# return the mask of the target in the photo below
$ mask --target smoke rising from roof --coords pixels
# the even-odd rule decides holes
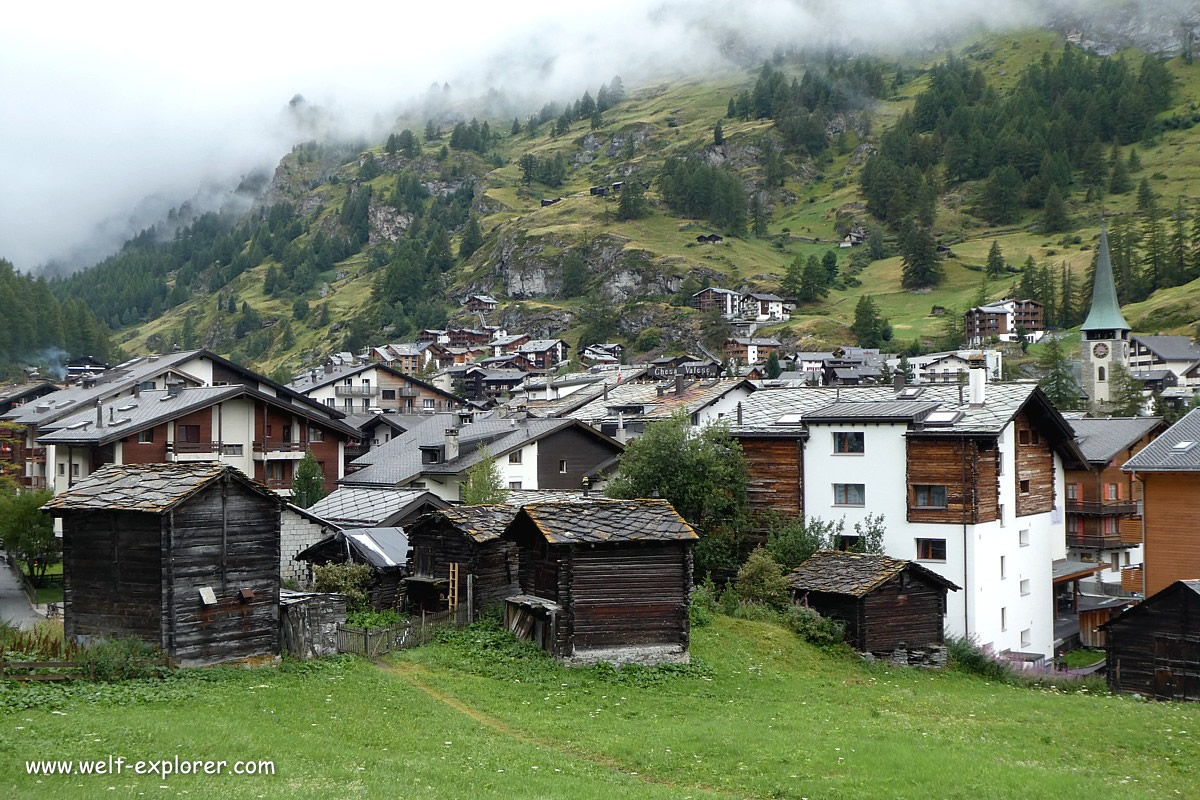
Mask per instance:
[[[284,109],[296,92],[331,114],[343,134],[381,136],[407,101],[420,96],[431,83],[448,81],[459,100],[494,88],[527,107],[577,96],[620,73],[629,89],[650,78],[707,70],[734,62],[749,63],[778,47],[834,45],[891,52],[944,43],[970,30],[1007,28],[1044,22],[1054,9],[1039,0],[692,0],[618,0],[588,5],[540,0],[500,3],[469,0],[451,5],[377,2],[342,6],[310,2],[252,3],[217,0],[197,6],[135,0],[119,4],[27,3],[8,8],[0,34],[0,182],[0,254],[27,270],[57,259],[68,270],[88,265],[117,247],[124,238],[163,217],[165,210],[189,200],[200,209],[220,207],[244,175],[271,168],[293,144],[308,137]],[[1185,0],[1143,0],[1156,13],[1183,13],[1196,4]],[[1056,9],[1087,7],[1087,0],[1060,0]]]

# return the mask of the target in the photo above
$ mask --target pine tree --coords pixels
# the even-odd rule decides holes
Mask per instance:
[[[1128,159],[1128,172],[1135,173],[1142,169],[1142,163],[1135,147],[1131,147]]]
[[[828,294],[828,289],[825,270],[815,255],[810,255],[805,264],[801,279],[801,286],[797,298],[800,302],[813,302]]]
[[[838,274],[838,263],[837,254],[832,250],[827,250],[822,259],[822,266],[825,272],[827,285],[832,285],[836,279]]]
[[[933,286],[940,282],[943,274],[936,242],[931,230],[922,226],[918,226],[911,220],[906,220],[901,235],[902,267],[902,286],[907,289],[917,289]]]
[[[766,237],[769,233],[768,226],[768,220],[765,206],[761,199],[760,193],[756,191],[751,195],[750,208],[750,214],[752,225],[752,231],[755,237],[762,238]]]
[[[470,258],[479,248],[483,243],[483,235],[476,216],[472,213],[468,218],[459,247],[458,255],[460,259],[464,260]]]
[[[1052,184],[1045,197],[1042,218],[1042,227],[1044,232],[1049,233],[1060,232],[1069,229],[1069,222],[1066,205],[1061,191],[1058,186]]]
[[[601,110],[597,109],[591,116],[590,123],[590,129],[594,131],[602,127],[604,123]]]
[[[1059,410],[1069,410],[1078,407],[1079,393],[1071,369],[1070,363],[1060,341],[1053,337],[1048,337],[1038,361],[1038,368],[1040,373],[1039,384],[1050,400]]]
[[[1108,189],[1109,193],[1114,194],[1124,194],[1128,192],[1132,189],[1132,181],[1129,174],[1127,163],[1119,157],[1119,151],[1114,143],[1114,158],[1111,163],[1111,170]]]
[[[630,180],[625,182],[621,189],[617,214],[618,219],[623,221],[639,219],[646,216],[648,212],[648,204],[641,183],[636,180]]]
[[[312,451],[308,449],[303,458],[298,464],[293,482],[292,495],[292,503],[301,508],[309,508],[323,498],[326,494],[324,486],[324,474]]]
[[[856,305],[854,317],[851,327],[851,331],[858,346],[866,348],[879,348],[886,338],[890,338],[890,325],[881,315],[877,305],[870,295],[862,295]]]
[[[1136,301],[1144,299],[1155,290],[1169,285],[1168,280],[1169,275],[1167,246],[1162,224],[1161,214],[1156,206],[1152,204],[1147,210],[1142,220],[1140,247],[1142,252],[1141,279],[1131,298]]]
[[[985,273],[988,278],[995,278],[1001,276],[1006,270],[1006,266],[1001,247],[998,240],[994,240],[989,250],[986,262]]]
[[[734,119],[737,115],[735,99],[732,96],[729,101],[726,118],[730,119]]]
[[[1186,227],[1187,217],[1182,198],[1179,198],[1173,217],[1172,231],[1169,239],[1166,270],[1167,274],[1167,286],[1173,286],[1181,284],[1189,280],[1189,244]]]
[[[532,154],[527,153],[518,158],[518,166],[520,170],[522,182],[526,185],[530,185],[533,181],[538,170],[538,158]]]
[[[1112,365],[1109,375],[1109,393],[1110,399],[1106,406],[1106,410],[1117,416],[1141,416],[1145,400],[1144,393],[1144,384],[1132,376],[1124,364],[1117,362]]]
[[[992,224],[1004,224],[1014,222],[1018,215],[1023,184],[1020,175],[1014,167],[1006,165],[993,170],[983,189],[980,208],[983,217]]]
[[[519,135],[522,129],[521,126],[520,121],[518,117],[514,117],[512,125],[510,131],[510,135],[515,136]]]
[[[777,351],[772,350],[768,357],[766,365],[766,378],[773,380],[779,377],[782,372],[782,368]]]
[[[800,255],[796,255],[785,271],[785,275],[781,283],[780,290],[784,295],[793,299],[799,299],[802,291],[804,282],[803,280],[804,266],[803,261]]]
[[[902,354],[899,363],[899,371],[903,376],[905,385],[910,385],[914,384],[916,380],[915,369],[909,360],[907,354]]]
[[[425,137],[426,143],[440,138],[440,132],[432,119],[428,119],[425,131]]]
[[[1037,300],[1037,287],[1036,283],[1037,275],[1037,266],[1033,258],[1032,254],[1029,254],[1023,264],[1021,275],[1017,287],[1018,299],[1025,300]]]
[[[1059,303],[1059,328],[1072,328],[1076,323],[1076,301],[1072,275],[1066,263],[1061,267],[1061,289]]]
[[[1138,187],[1137,207],[1139,211],[1146,212],[1155,206],[1155,194],[1149,182],[1148,178],[1143,178]]]
[[[589,118],[597,111],[596,104],[590,94],[586,90],[579,102],[579,107],[577,115],[578,119]]]
[[[568,251],[562,265],[561,296],[566,299],[581,296],[586,293],[586,286],[588,274],[587,264],[580,248],[574,248]]]
[[[715,145],[719,146],[724,144],[724,137],[721,122],[718,120],[713,128],[713,136]]]

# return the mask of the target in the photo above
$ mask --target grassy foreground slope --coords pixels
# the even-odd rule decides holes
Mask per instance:
[[[694,630],[695,666],[678,674],[566,669],[492,632],[473,630],[445,644],[404,652],[382,667],[359,661],[298,671],[225,671],[206,681],[187,679],[157,691],[164,697],[132,705],[52,700],[36,710],[7,711],[0,726],[0,792],[7,796],[96,797],[113,785],[117,796],[213,795],[225,797],[588,798],[595,797],[914,798],[1160,798],[1193,796],[1200,779],[1200,707],[1001,686],[961,674],[869,667],[846,655],[814,649],[779,627],[721,617],[711,626]],[[26,758],[99,758],[111,753],[135,757],[272,758],[278,767],[275,777],[68,778],[24,776]]]

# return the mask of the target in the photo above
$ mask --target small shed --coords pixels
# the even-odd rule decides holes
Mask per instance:
[[[689,659],[689,595],[692,583],[692,548],[698,536],[666,500],[587,500],[524,505],[503,535],[520,547],[520,593],[506,599],[505,624],[519,636],[530,639],[566,663],[686,663]]]
[[[100,468],[48,502],[44,508],[63,521],[64,634],[78,641],[117,636],[142,638],[185,665],[201,665],[277,654],[279,650],[279,570],[281,497],[230,466],[211,462],[110,465]]]
[[[412,553],[411,575],[406,579],[406,592],[410,610],[436,612],[452,610],[472,620],[478,618],[486,606],[503,604],[505,598],[518,591],[517,545],[500,537],[519,510],[515,506],[497,505],[458,506],[429,513],[419,518],[407,531]]]
[[[836,551],[819,551],[789,574],[788,580],[795,602],[808,605],[821,614],[845,623],[847,642],[858,651],[890,655],[902,646],[909,649],[941,646],[944,642],[944,621],[947,591],[958,591],[957,585],[917,563],[883,555]]]
[[[1135,693],[1159,699],[1180,700],[1200,700],[1200,580],[1177,581],[1101,626],[1107,637],[1106,673],[1110,689],[1115,692]]]
[[[389,610],[399,607],[403,598],[404,580],[408,573],[409,543],[403,527],[377,527],[338,530],[297,554],[295,559],[309,564],[310,578],[312,565],[324,565],[334,563],[359,563],[368,565],[372,572],[372,579],[367,589],[370,607],[377,610]]]

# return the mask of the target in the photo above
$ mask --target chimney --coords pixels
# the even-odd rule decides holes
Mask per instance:
[[[902,392],[905,386],[905,376],[903,372],[898,369],[893,375],[893,389],[898,393]]]
[[[444,461],[449,462],[456,460],[459,456],[459,430],[456,428],[447,428],[445,431],[444,454]]]
[[[738,402],[736,408],[736,422],[739,427],[743,425],[743,406],[742,402]]]
[[[585,499],[589,498],[590,494],[590,479],[585,475],[582,479],[582,495]]]
[[[968,370],[969,394],[970,406],[976,408],[981,407],[985,404],[986,388],[986,369],[973,368]]]
[[[656,386],[657,397],[663,397],[665,392],[665,388],[661,385]]]
[[[554,378],[553,373],[547,373],[546,378],[546,400],[554,400],[554,386],[553,382]]]
[[[685,385],[685,376],[677,372],[675,379],[675,391],[676,395],[681,395],[684,393]]]
[[[618,411],[618,417],[616,434],[615,439],[623,444],[627,444],[626,427],[623,411]]]
[[[167,397],[177,397],[182,391],[184,387],[184,382],[177,379],[175,380],[168,380],[166,383],[167,393]]]
[[[104,427],[103,418],[103,410],[102,401],[98,398],[95,403],[96,413],[96,428],[98,429]]]
[[[603,400],[606,401],[608,400],[608,385],[606,380],[602,386],[602,390]]]

